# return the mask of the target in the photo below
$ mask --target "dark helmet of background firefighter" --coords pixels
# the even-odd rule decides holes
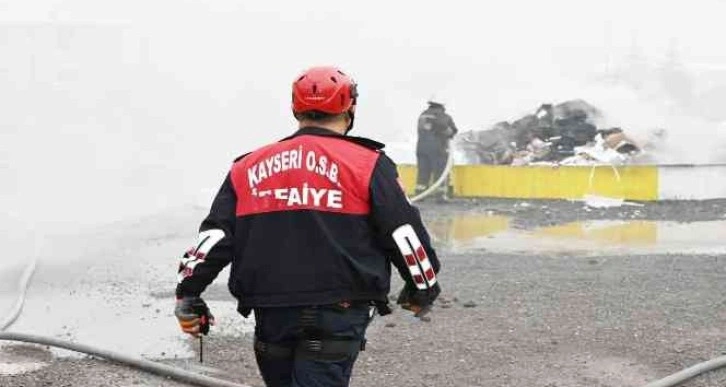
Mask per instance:
[[[325,117],[347,113],[350,119],[348,130],[352,129],[354,118],[353,106],[355,106],[358,95],[357,86],[353,79],[337,68],[330,66],[310,68],[297,77],[292,86],[292,109],[296,118],[306,117],[313,119],[321,119]]]
[[[429,108],[434,108],[438,109],[445,110],[445,103],[441,100],[437,98],[430,98],[427,102]]]

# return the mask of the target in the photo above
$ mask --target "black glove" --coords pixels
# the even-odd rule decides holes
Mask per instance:
[[[414,312],[417,317],[427,313],[430,309],[434,301],[439,295],[441,291],[439,284],[437,283],[432,287],[425,290],[420,290],[413,285],[407,283],[398,295],[397,303],[403,308]]]
[[[191,335],[197,337],[201,334],[208,334],[210,325],[215,325],[214,317],[205,302],[199,297],[184,297],[176,301],[175,314],[181,327],[182,331]]]

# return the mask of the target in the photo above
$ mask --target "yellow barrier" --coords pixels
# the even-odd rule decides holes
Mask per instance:
[[[610,166],[562,166],[558,167],[544,166],[522,166],[460,165],[453,168],[450,181],[453,187],[454,196],[465,197],[488,197],[534,199],[581,199],[587,195],[595,195],[629,200],[648,201],[658,200],[658,168],[654,166],[626,166],[614,168]],[[400,165],[399,172],[408,194],[414,193],[416,166]]]
[[[412,165],[399,165],[398,168],[399,176],[406,190],[406,195],[413,195],[415,192],[416,178],[417,168]]]

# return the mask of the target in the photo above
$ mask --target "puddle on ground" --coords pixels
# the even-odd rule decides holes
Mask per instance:
[[[39,346],[34,346],[22,344],[21,345],[5,342],[0,345],[0,376],[8,376],[19,375],[36,371],[48,365],[51,358],[50,353],[46,350]]]
[[[503,216],[484,214],[463,214],[455,216],[439,219],[428,224],[430,232],[437,243],[456,250],[483,249],[501,252],[575,252],[599,254],[610,253],[636,254],[667,253],[717,254],[726,253],[726,221],[710,221],[687,223],[635,220],[629,221],[603,220],[574,222],[528,230],[516,229],[511,226],[511,218]]]
[[[27,362],[23,362],[13,361],[12,363],[8,362],[4,362],[0,361],[0,376],[8,376],[19,375],[35,371],[41,369],[47,365],[47,363]]]
[[[174,295],[164,291],[173,291],[175,284],[175,272],[169,269],[171,260],[153,258],[163,257],[162,253],[172,251],[170,247],[155,247],[151,249],[132,250],[132,254],[138,253],[143,262],[126,257],[102,257],[97,264],[87,265],[80,269],[76,266],[68,266],[64,271],[54,267],[48,268],[41,262],[28,291],[23,313],[10,330],[15,332],[30,333],[93,346],[124,354],[153,360],[194,359],[198,341],[182,333],[174,316]],[[210,299],[208,303],[218,323],[210,332],[212,336],[241,338],[254,330],[254,318],[244,319],[236,310],[236,303],[228,300]],[[6,361],[0,356],[0,372],[14,373],[31,372],[36,365],[24,360]],[[51,347],[49,352],[53,357],[70,358],[84,358],[84,354]],[[17,291],[0,297],[0,305],[7,309],[18,295]],[[151,296],[152,291],[164,293],[164,297],[156,298]],[[222,279],[229,274],[227,269],[219,274]]]
[[[120,353],[156,360],[195,358],[194,350],[198,347],[198,342],[191,337],[182,333],[173,314],[173,299],[156,299],[138,294],[115,295],[86,288],[83,294],[54,295],[49,298],[46,292],[28,297],[23,313],[17,324],[17,331],[39,334],[81,344],[86,344]],[[254,327],[254,318],[244,319],[236,310],[236,304],[228,301],[218,301],[208,300],[208,304],[218,322],[212,329],[210,335],[240,338],[252,332]],[[54,357],[69,358],[84,358],[84,354],[51,347],[50,352]],[[54,324],[49,325],[47,321],[48,312],[52,310]],[[63,305],[62,309],[55,306]]]

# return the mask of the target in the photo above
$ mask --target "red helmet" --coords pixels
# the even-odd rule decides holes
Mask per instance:
[[[292,109],[295,114],[313,111],[317,111],[333,115],[347,112],[356,102],[357,94],[355,81],[347,75],[335,67],[312,67],[299,76],[293,84]]]

